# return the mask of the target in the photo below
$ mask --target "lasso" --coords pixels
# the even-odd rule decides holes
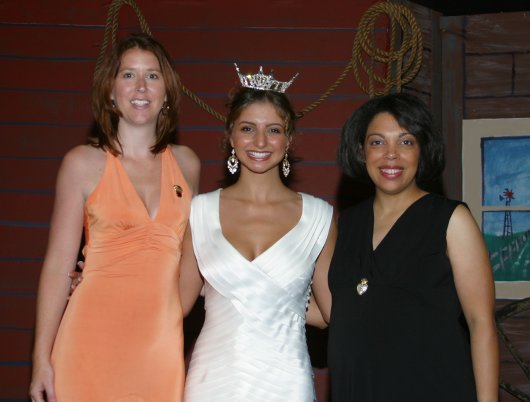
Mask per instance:
[[[360,88],[371,97],[390,93],[392,90],[401,91],[402,86],[414,79],[422,64],[423,36],[413,14],[406,6],[388,2],[381,2],[370,7],[363,15],[359,24],[359,28],[354,40],[351,59],[337,79],[319,98],[296,114],[300,118],[318,107],[324,100],[328,98],[343,81],[352,68],[355,78]],[[152,34],[145,18],[135,0],[113,0],[108,13],[103,41],[96,64],[95,73],[100,67],[110,40],[113,47],[116,42],[119,12],[123,4],[132,7],[138,18],[143,33]],[[390,29],[389,50],[377,48],[375,39],[376,23],[378,18],[385,15],[389,17]],[[215,110],[180,82],[180,90],[199,106],[222,122],[226,120],[224,116]],[[385,65],[386,73],[384,77],[378,76],[375,71],[378,64]],[[362,77],[361,70],[363,69],[367,84]]]

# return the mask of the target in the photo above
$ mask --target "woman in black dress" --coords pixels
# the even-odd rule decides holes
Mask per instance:
[[[339,162],[346,173],[355,178],[369,178],[375,186],[375,196],[343,212],[340,217],[338,240],[329,273],[329,285],[332,295],[332,307],[329,337],[329,360],[333,402],[447,402],[496,401],[498,393],[498,350],[494,318],[494,286],[488,255],[479,230],[466,205],[423,190],[427,182],[439,178],[444,166],[442,139],[434,128],[432,116],[423,102],[412,95],[394,94],[370,100],[353,114],[343,128],[339,150]]]

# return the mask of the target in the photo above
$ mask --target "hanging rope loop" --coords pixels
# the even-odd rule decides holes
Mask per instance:
[[[371,97],[388,94],[393,88],[399,92],[403,85],[413,80],[421,67],[423,52],[423,35],[411,11],[404,5],[388,2],[382,2],[372,6],[364,13],[359,24],[359,29],[355,38],[352,53],[352,62],[354,74],[359,87]],[[376,27],[376,21],[385,15],[390,21],[390,32],[388,50],[377,48]],[[377,75],[378,63],[386,66],[386,74],[383,78]],[[365,73],[367,84],[361,77],[361,68]],[[382,89],[376,89],[377,83],[382,84]]]
[[[354,41],[351,59],[334,83],[315,101],[297,113],[299,119],[319,106],[323,101],[327,99],[344,80],[348,73],[353,69],[355,78],[360,88],[371,97],[378,95],[388,94],[393,88],[400,92],[403,85],[413,80],[422,65],[423,37],[413,14],[406,6],[388,2],[382,2],[370,7],[362,16]],[[109,8],[103,41],[96,64],[94,75],[98,72],[104,59],[109,43],[114,47],[118,29],[118,21],[120,9],[124,5],[130,6],[135,12],[142,30],[145,34],[152,35],[148,24],[135,0],[113,0]],[[390,27],[389,50],[377,48],[376,31],[376,20],[385,14],[389,19]],[[180,82],[180,90],[200,107],[222,122],[226,122],[225,116],[215,110]],[[376,73],[378,63],[386,66],[386,73],[385,77],[379,77]],[[364,70],[367,80],[367,84],[362,80],[360,69]],[[382,84],[383,90],[376,89],[377,83]],[[401,38],[399,48],[396,44],[398,38]]]
[[[134,0],[113,0],[109,8],[102,45],[96,63],[94,75],[98,72],[104,59],[110,41],[112,45],[112,49],[115,46],[119,22],[118,22],[120,10],[123,4],[130,6],[135,12],[141,28],[143,32],[149,35],[152,35],[148,24],[142,12]]]

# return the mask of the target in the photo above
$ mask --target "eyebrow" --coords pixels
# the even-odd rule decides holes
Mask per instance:
[[[371,132],[366,134],[366,138],[369,138],[367,137],[377,135],[380,136],[385,136],[385,134],[377,132]],[[398,136],[401,137],[408,135],[416,136],[414,134],[407,131],[403,131],[405,132],[400,132]]]
[[[277,126],[284,127],[284,124],[280,123],[270,123],[265,125],[268,127],[273,126]],[[242,124],[257,125],[257,123],[249,121],[245,121],[243,120],[238,123],[238,124]]]

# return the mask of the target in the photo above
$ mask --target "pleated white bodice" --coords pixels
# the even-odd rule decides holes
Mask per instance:
[[[301,217],[297,225],[252,261],[248,261],[223,237],[219,216],[219,204],[220,190],[194,197],[190,219],[194,249],[198,264],[205,281],[205,322],[195,345],[186,381],[185,402],[309,402],[315,400],[313,381],[313,372],[306,344],[305,324],[306,309],[315,262],[326,241],[332,217],[332,207],[324,201],[302,193],[303,209]]]

